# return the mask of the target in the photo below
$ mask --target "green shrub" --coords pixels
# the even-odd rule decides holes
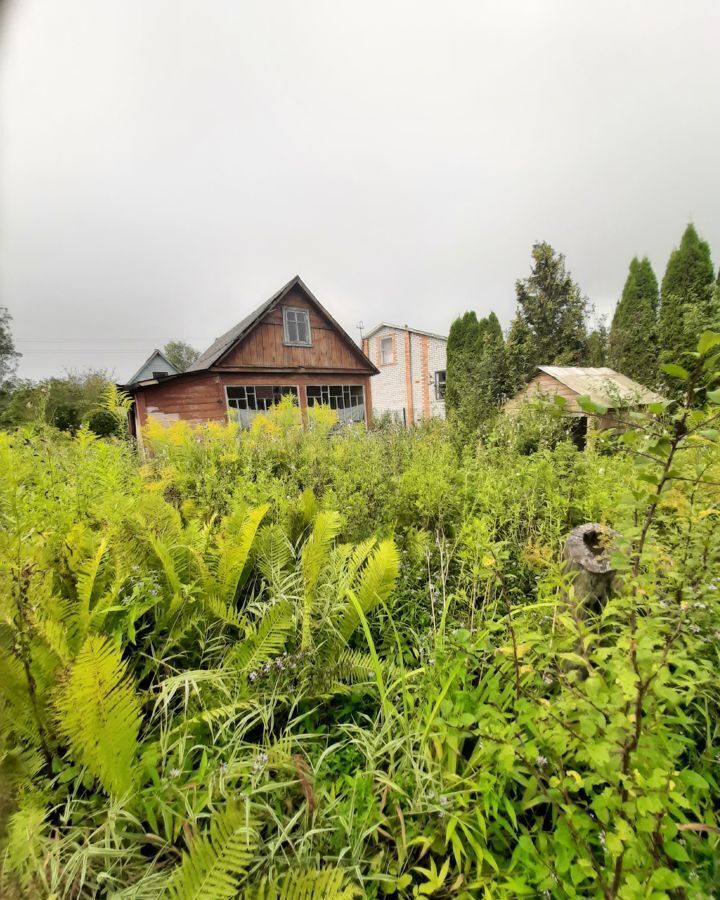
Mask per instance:
[[[720,890],[719,594],[720,400],[716,335],[708,334],[675,374],[683,400],[626,415],[626,429],[581,453],[538,415],[523,438],[518,422],[499,424],[493,434],[459,459],[446,426],[335,430],[323,412],[306,432],[287,407],[244,432],[233,426],[146,428],[147,457],[139,460],[129,442],[101,440],[87,427],[72,435],[37,426],[0,434],[0,895],[11,897],[352,897],[711,897]],[[560,555],[566,532],[585,520],[608,523],[620,533],[611,560],[619,575],[616,595],[592,610],[579,602]]]
[[[91,431],[99,437],[107,437],[118,434],[118,423],[116,418],[113,414],[106,410],[98,410],[89,416],[87,424]]]

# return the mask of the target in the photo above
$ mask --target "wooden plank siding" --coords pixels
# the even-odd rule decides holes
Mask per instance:
[[[576,402],[577,393],[562,383],[546,373],[540,372],[514,397],[505,404],[504,411],[511,414],[519,409],[523,402],[541,396],[545,396],[551,399],[558,394],[567,400],[566,412],[570,415],[581,416],[585,415]]]
[[[282,303],[269,311],[240,344],[230,350],[218,363],[216,368],[251,369],[306,369],[331,371],[368,372],[370,367],[362,359],[359,349],[355,350],[335,329],[329,320],[299,291],[293,291],[283,298]],[[307,347],[285,345],[282,307],[308,309],[312,344]]]
[[[228,422],[228,415],[225,388],[229,386],[260,385],[294,386],[298,388],[298,403],[303,412],[307,408],[306,389],[308,385],[362,385],[365,389],[365,405],[366,419],[369,425],[371,412],[370,376],[354,373],[343,374],[289,373],[221,372],[217,370],[209,372],[201,372],[143,387],[137,394],[137,414],[141,426],[152,416],[165,423],[180,419],[196,424],[210,421]]]
[[[299,405],[304,417],[307,406],[306,388],[311,385],[361,385],[364,389],[366,423],[370,422],[372,404],[369,378],[378,371],[362,351],[312,296],[299,279],[295,279],[280,292],[277,302],[270,303],[247,330],[239,330],[235,342],[224,354],[212,355],[207,366],[161,381],[140,383],[134,386],[136,427],[141,427],[151,415],[164,423],[180,420],[196,423],[229,421],[226,388],[230,386],[293,386],[297,388]],[[307,346],[288,345],[284,340],[283,307],[306,309],[309,315],[311,345]]]

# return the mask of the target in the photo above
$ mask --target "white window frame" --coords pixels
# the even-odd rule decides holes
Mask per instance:
[[[295,398],[300,409],[300,385],[296,384],[273,384],[269,385],[248,383],[246,384],[227,384],[223,387],[225,398],[225,403],[229,420],[234,412],[240,412],[253,413],[252,418],[266,413],[270,410],[247,410],[241,411],[236,409],[230,405],[230,400],[228,393],[228,388],[248,388],[267,387],[294,388],[296,394]]]
[[[436,400],[440,402],[445,402],[445,396],[447,384],[447,370],[435,370],[434,376],[435,396]],[[440,381],[438,376],[442,371],[445,376],[443,383],[444,390],[442,396],[441,396],[439,391]]]
[[[341,387],[360,387],[362,391],[362,404],[364,416],[363,422],[367,427],[368,423],[368,413],[366,392],[364,384],[349,384],[344,383],[340,384],[307,384],[305,387],[305,400],[307,409],[311,409],[310,399],[308,395],[308,388]],[[321,405],[326,405],[321,402]]]
[[[284,344],[290,346],[298,346],[307,347],[312,346],[312,334],[310,320],[309,310],[303,308],[289,307],[282,307],[284,339]],[[288,313],[301,314],[305,316],[308,336],[308,341],[290,340],[289,326],[294,324],[297,328],[297,320],[290,322],[288,318]]]
[[[395,364],[395,352],[394,354],[395,342],[393,336],[389,335],[380,338],[380,365],[386,366]],[[389,358],[386,360],[383,346],[383,342],[390,341]]]

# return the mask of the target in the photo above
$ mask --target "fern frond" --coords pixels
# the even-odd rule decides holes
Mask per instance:
[[[79,642],[83,642],[89,627],[92,601],[92,597],[104,557],[107,551],[108,543],[106,539],[102,539],[95,553],[82,566],[77,577],[76,586],[79,603],[77,613],[77,635]]]
[[[356,684],[360,682],[375,682],[376,678],[374,662],[370,654],[346,649],[338,656],[332,667],[332,673],[335,678],[342,682],[350,684]]]
[[[26,675],[22,663],[7,646],[3,646],[5,642],[0,640],[0,719],[3,723],[4,730],[27,738],[34,744],[39,738],[38,724],[33,712]]]
[[[357,887],[346,884],[344,871],[336,868],[317,869],[291,870],[274,879],[263,879],[259,886],[246,892],[246,900],[350,900],[363,894]]]
[[[200,598],[200,603],[204,610],[210,614],[215,618],[238,629],[242,628],[245,621],[245,616],[233,607],[225,603],[217,596],[208,596],[206,595]]]
[[[280,578],[282,573],[288,566],[294,556],[292,544],[280,525],[271,525],[262,528],[258,536],[258,552],[257,565],[262,575],[270,584],[275,585]]]
[[[310,646],[313,609],[317,584],[323,567],[328,562],[331,546],[340,529],[340,515],[335,511],[325,511],[317,514],[311,535],[304,545],[301,556],[301,566],[303,575],[304,591],[302,632],[301,647],[305,650]]]
[[[170,878],[165,895],[173,900],[224,900],[238,896],[241,881],[254,855],[259,842],[255,823],[247,818],[245,811],[235,806],[230,807],[214,816],[208,832],[195,840],[189,852],[184,854],[181,862],[175,869]]]
[[[147,538],[160,564],[166,580],[172,593],[172,598],[168,612],[170,616],[177,612],[182,602],[182,581],[178,569],[175,557],[177,548],[148,531]]]
[[[169,545],[151,532],[148,532],[147,538],[161,566],[169,587],[176,593],[180,593],[182,583],[175,564],[172,551]]]
[[[348,576],[351,581],[354,579],[362,565],[365,563],[370,553],[377,544],[377,537],[374,535],[354,547],[348,568]]]
[[[292,610],[288,602],[278,602],[267,611],[254,631],[236,644],[226,659],[226,665],[243,672],[249,672],[256,669],[273,656],[277,655],[284,646],[293,624]]]
[[[47,825],[45,808],[30,800],[7,819],[7,837],[2,869],[15,875],[26,896],[30,896],[33,885],[33,876],[42,867],[43,847]]]
[[[37,610],[30,613],[31,621],[35,632],[44,642],[60,661],[64,665],[70,661],[70,653],[68,645],[67,632],[64,624],[48,617],[43,617]]]
[[[391,538],[379,544],[362,570],[357,587],[353,589],[356,598],[364,614],[372,610],[377,603],[386,600],[392,591],[399,572],[399,554],[396,544]],[[356,608],[349,597],[337,626],[338,635],[345,644],[359,624],[360,619]]]
[[[251,549],[261,522],[269,510],[269,504],[263,504],[248,512],[238,534],[224,534],[219,537],[217,543],[216,583],[215,588],[218,597],[228,604],[233,604],[239,589],[247,578],[248,570],[247,565]]]
[[[129,788],[132,781],[133,763],[137,748],[137,738],[141,722],[140,705],[133,684],[119,650],[107,640],[98,636],[90,636],[85,641],[60,686],[55,704],[59,730],[68,743],[72,756],[96,777],[108,793],[119,795]]]

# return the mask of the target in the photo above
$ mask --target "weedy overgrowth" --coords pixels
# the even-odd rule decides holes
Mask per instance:
[[[79,431],[73,438],[42,427],[0,434],[0,825],[2,897],[232,898],[495,897],[705,898],[720,890],[718,705],[720,508],[720,336],[706,332],[694,352],[664,370],[678,384],[677,399],[618,415],[617,427],[579,453],[557,426],[558,408],[522,414],[527,427],[503,423],[478,446],[459,455],[441,422],[414,429],[334,429],[332,415],[321,408],[305,431],[286,403],[243,432],[232,426],[148,425],[142,461],[128,443]],[[602,605],[580,613],[560,552],[566,532],[585,521],[603,522],[620,534],[612,551],[620,589]],[[582,401],[589,416],[607,413],[588,398]]]

